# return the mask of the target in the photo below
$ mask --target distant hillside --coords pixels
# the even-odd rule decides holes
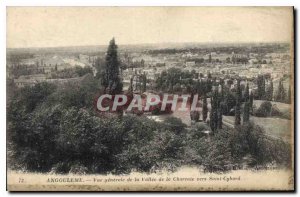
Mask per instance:
[[[146,51],[153,54],[164,53],[184,52],[188,51],[201,52],[199,51],[212,52],[219,51],[223,52],[226,51],[231,53],[232,51],[239,52],[243,51],[246,52],[264,52],[285,51],[289,50],[289,43],[171,43],[165,42],[167,43],[139,44],[118,45],[120,52],[141,52]],[[7,48],[7,56],[15,55],[22,56],[34,55],[65,54],[75,54],[100,55],[105,53],[107,49],[107,45],[92,45],[90,46],[74,46],[56,47],[34,48]]]

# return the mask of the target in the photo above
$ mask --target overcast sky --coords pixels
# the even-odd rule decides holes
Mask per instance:
[[[292,8],[283,7],[271,8],[262,7],[258,8],[252,7],[245,8],[233,7],[149,7],[47,7],[7,7],[7,48],[32,47],[75,46],[88,45],[100,45],[107,44],[112,37],[115,37],[117,44],[131,44],[150,43],[173,42],[274,42],[278,41],[283,42],[290,42],[292,37]]]

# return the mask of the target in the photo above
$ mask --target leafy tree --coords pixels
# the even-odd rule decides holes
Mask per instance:
[[[105,60],[100,58],[96,58],[94,63],[94,67],[95,67],[97,71],[96,76],[97,79],[100,79],[101,83],[101,84],[103,87],[107,87],[108,84],[106,78],[106,69]]]
[[[261,117],[267,117],[271,115],[272,107],[272,103],[270,101],[266,101],[262,103],[255,113],[256,116]]]
[[[181,92],[182,90],[181,86],[178,82],[177,84],[175,84],[174,88],[173,88],[175,92]]]
[[[231,58],[229,57],[226,58],[226,63],[231,63]]]
[[[9,117],[9,122],[8,129],[9,133],[8,138],[13,146],[13,153],[12,158],[15,162],[15,166],[17,164],[22,165],[18,167],[31,171],[46,172],[50,170],[53,164],[57,162],[56,157],[57,152],[54,138],[56,134],[59,130],[59,125],[61,117],[64,112],[61,105],[57,105],[46,108],[40,106],[35,109],[35,113],[29,113],[23,110],[25,109],[20,107],[19,111],[18,116]]]
[[[199,139],[204,136],[206,135],[202,132],[209,131],[210,131],[210,127],[205,123],[201,122],[199,122],[195,124],[191,127],[190,134],[192,138]]]
[[[89,74],[93,74],[93,72],[92,67],[88,66],[83,67],[77,66],[75,67],[75,71],[79,77],[81,77],[85,75],[91,73]]]
[[[42,82],[43,83],[39,83],[32,87],[27,86],[21,89],[20,90],[16,95],[12,102],[13,102],[12,107],[25,107],[26,111],[29,113],[33,111],[36,107],[37,106],[45,101],[46,101],[47,97],[53,93],[56,89],[56,86],[53,84]]]
[[[69,107],[84,108],[82,107],[90,108],[94,107],[95,101],[97,94],[100,90],[100,84],[99,80],[96,79],[90,74],[84,76],[81,80],[76,83],[67,83],[58,87],[57,86],[57,91],[56,91],[51,95],[49,96],[48,100],[48,104],[55,103],[60,103],[64,105],[65,107]]]

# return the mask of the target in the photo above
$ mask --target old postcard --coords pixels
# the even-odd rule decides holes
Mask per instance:
[[[294,32],[293,7],[7,7],[7,51],[6,55],[7,119],[7,190],[12,191],[294,191]]]

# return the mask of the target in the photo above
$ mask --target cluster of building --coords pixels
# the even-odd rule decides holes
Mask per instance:
[[[121,71],[121,75],[125,88],[130,84],[132,80],[137,83],[142,75],[146,75],[147,81],[147,86],[153,86],[156,79],[162,72],[172,68],[177,68],[183,71],[195,72],[198,76],[207,77],[208,73],[217,78],[230,78],[241,77],[246,80],[251,80],[262,74],[269,74],[271,78],[276,80],[290,74],[290,58],[287,51],[286,53],[267,53],[263,55],[256,53],[240,53],[229,52],[225,53],[215,52],[203,53],[181,52],[166,54],[163,53],[151,54],[145,51],[139,52],[131,52],[130,54],[121,52],[119,57],[124,66]],[[41,81],[51,78],[51,73],[59,71],[76,66],[91,66],[96,74],[95,61],[99,56],[80,54],[75,57],[63,57],[58,55],[50,56],[35,56],[34,58],[21,60],[20,64],[8,64],[8,78],[14,79],[15,83],[18,87],[22,87],[26,85],[31,85]],[[26,75],[22,76],[15,76],[9,71],[23,69],[27,71]]]
[[[168,70],[170,68],[178,68],[184,71],[194,71],[198,76],[207,77],[208,73],[217,78],[228,79],[242,78],[245,81],[249,82],[250,86],[255,87],[252,81],[259,75],[269,75],[271,79],[278,80],[284,76],[290,74],[290,60],[288,57],[288,53],[268,53],[262,57],[255,53],[243,54],[237,54],[233,52],[230,54],[225,54],[211,53],[200,56],[199,54],[193,54],[189,53],[164,55],[161,54],[155,55],[132,53],[131,62],[142,62],[142,64],[134,64],[141,66],[137,67],[130,67],[122,71],[122,78],[126,88],[132,78],[138,78],[141,74],[146,74],[149,87],[161,73]],[[247,63],[233,62],[237,59],[247,59]],[[127,63],[129,61],[127,56]],[[197,60],[201,59],[201,61]]]
[[[37,56],[33,58],[29,59],[23,59],[18,63],[8,63],[7,75],[8,79],[12,79],[17,87],[32,86],[39,82],[62,83],[73,80],[72,78],[68,79],[51,79],[51,74],[55,72],[63,71],[63,70],[71,68],[75,66],[85,67],[86,66],[92,66],[93,61],[95,61],[95,57],[92,57],[85,55],[80,54],[78,57],[67,57],[65,58],[57,55],[46,57],[42,56]],[[96,72],[94,68],[94,72]],[[18,75],[15,74],[18,73]]]

